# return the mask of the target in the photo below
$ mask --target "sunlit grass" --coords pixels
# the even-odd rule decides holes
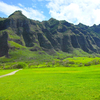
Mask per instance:
[[[100,60],[100,58],[98,57],[92,58],[94,57],[75,57],[71,58],[63,59],[66,60],[74,61],[76,63],[85,63],[89,62],[93,60]]]
[[[12,70],[0,70],[0,76],[6,74],[10,73],[11,72],[15,71],[15,69],[10,69]]]
[[[64,67],[48,68],[42,68],[28,69],[24,69],[18,72],[14,75],[12,76],[8,76],[0,79],[0,100],[99,100],[100,98],[100,80],[99,82],[100,76],[100,67],[98,66],[92,66],[90,67],[79,67],[73,68],[75,67],[68,68]]]

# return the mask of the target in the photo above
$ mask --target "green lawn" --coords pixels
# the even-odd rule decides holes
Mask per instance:
[[[0,76],[6,74],[7,74],[16,70],[17,69],[11,69],[13,70],[9,69],[11,70],[0,70]]]
[[[100,100],[100,65],[95,65],[97,66],[85,67],[65,67],[47,68],[43,68],[25,69],[21,70],[14,75],[1,78],[0,79],[0,100]]]

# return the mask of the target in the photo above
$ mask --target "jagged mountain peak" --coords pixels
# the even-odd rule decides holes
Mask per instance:
[[[48,21],[51,27],[52,26],[59,24],[59,21],[53,18],[50,18]]]
[[[47,21],[58,21],[54,18],[51,18]]]
[[[22,19],[28,18],[22,13],[23,12],[19,10],[17,11],[16,11],[9,16],[8,18],[19,19],[17,18]]]

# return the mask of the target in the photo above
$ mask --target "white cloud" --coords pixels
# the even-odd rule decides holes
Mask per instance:
[[[80,22],[87,25],[100,24],[100,0],[47,0],[45,1],[49,1],[47,5],[46,5],[49,10],[50,8],[49,14],[50,12],[51,17],[53,17],[59,20],[66,20],[75,24],[78,24]]]
[[[18,4],[20,7],[24,7],[22,4],[18,3]]]
[[[20,6],[9,5],[5,3],[0,1],[0,12],[2,12],[8,16],[17,10],[21,10],[23,14],[29,18],[36,20],[40,20],[41,21],[45,19],[45,17],[42,12],[41,14],[41,11],[35,10],[34,9],[29,7],[27,8],[25,7],[21,4],[19,3],[18,5]]]

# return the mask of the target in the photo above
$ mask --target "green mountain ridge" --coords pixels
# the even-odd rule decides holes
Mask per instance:
[[[82,24],[81,23],[77,25],[72,24],[64,20],[59,21],[53,18],[52,18],[47,21],[43,21],[41,22],[29,19],[25,16],[23,15],[21,11],[16,11],[7,18],[0,18],[0,57],[4,56],[9,57],[9,52],[14,51],[21,49],[26,49],[27,47],[29,51],[33,52],[38,51],[41,53],[45,52],[46,53],[52,55],[50,54],[54,54],[58,52],[73,53],[74,51],[79,49],[84,51],[84,52],[92,54],[93,53],[95,53],[100,54],[100,25],[94,25],[90,27]]]

